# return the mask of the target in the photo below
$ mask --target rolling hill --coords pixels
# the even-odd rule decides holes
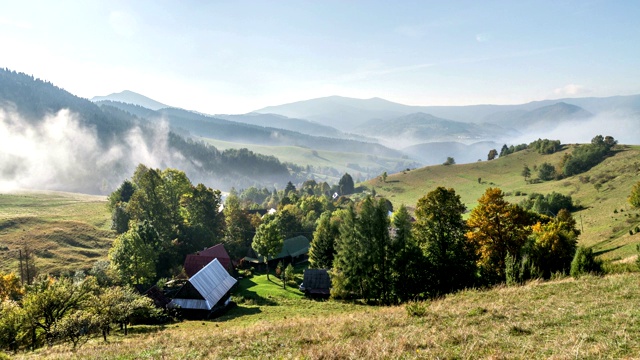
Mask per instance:
[[[624,259],[636,254],[635,244],[640,243],[640,234],[630,235],[628,231],[640,225],[640,210],[631,208],[626,200],[634,184],[640,180],[640,146],[620,146],[616,153],[585,173],[560,180],[532,184],[526,183],[521,175],[522,169],[526,163],[532,170],[546,162],[557,166],[565,154],[571,151],[574,146],[565,146],[564,150],[551,155],[541,155],[531,150],[524,150],[494,160],[449,166],[437,165],[389,175],[385,184],[379,177],[364,183],[369,189],[375,189],[378,195],[386,197],[397,207],[404,204],[410,208],[414,207],[418,199],[439,186],[455,189],[468,209],[475,207],[478,199],[488,187],[498,187],[507,194],[506,201],[518,203],[525,199],[528,194],[535,193],[547,194],[555,191],[572,197],[583,209],[573,213],[584,231],[578,240],[581,244],[594,247],[595,251],[603,257],[610,259]]]

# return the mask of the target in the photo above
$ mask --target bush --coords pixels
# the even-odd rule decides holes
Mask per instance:
[[[591,248],[579,247],[577,250],[573,260],[571,264],[571,268],[570,275],[575,278],[579,277],[586,274],[602,274],[602,263],[600,260],[596,259]]]
[[[410,301],[405,305],[405,309],[407,313],[407,315],[417,317],[421,317],[425,315],[426,315],[429,305],[429,303],[427,302]]]

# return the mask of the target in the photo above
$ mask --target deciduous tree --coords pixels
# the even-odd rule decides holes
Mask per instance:
[[[532,217],[522,208],[515,204],[511,204],[504,200],[504,193],[498,188],[488,188],[478,201],[478,205],[472,210],[467,223],[469,230],[466,235],[468,240],[475,247],[478,258],[478,264],[483,272],[484,280],[489,283],[505,281],[505,257],[509,254],[515,258],[519,258],[521,249],[525,243],[530,232],[529,226],[532,225]]]
[[[472,285],[474,281],[475,269],[475,257],[474,250],[467,241],[465,236],[466,226],[462,216],[466,208],[454,190],[439,187],[418,200],[416,208],[415,236],[418,243],[422,248],[427,259],[428,281],[430,291],[432,295],[441,295]]]
[[[269,279],[269,259],[278,254],[282,249],[284,239],[280,231],[277,222],[271,221],[262,224],[258,227],[252,243],[252,247],[256,253],[264,259],[267,271],[267,279]]]

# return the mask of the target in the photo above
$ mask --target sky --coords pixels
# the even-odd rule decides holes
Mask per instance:
[[[194,1],[27,1],[0,0],[0,66],[41,78],[85,99],[130,90],[172,106],[213,114],[245,113],[268,106],[333,95],[360,98],[378,97],[409,105],[513,104],[568,97],[597,97],[640,94],[640,1],[625,0],[613,1],[385,1],[328,0]]]

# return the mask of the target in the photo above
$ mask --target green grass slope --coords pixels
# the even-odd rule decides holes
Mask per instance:
[[[547,193],[556,192],[572,196],[573,200],[584,208],[573,214],[584,231],[579,240],[581,244],[594,247],[595,252],[608,260],[629,259],[636,254],[635,244],[640,243],[640,234],[630,235],[629,230],[640,225],[640,211],[632,209],[628,203],[627,198],[633,185],[640,180],[640,146],[620,146],[615,154],[585,173],[565,179],[534,184],[527,184],[521,174],[523,167],[526,163],[536,178],[536,173],[532,168],[546,162],[557,166],[566,152],[572,151],[570,146],[561,151],[550,155],[541,155],[534,151],[526,150],[493,160],[467,164],[443,166],[439,165],[389,175],[385,184],[380,178],[366,182],[365,186],[376,189],[377,194],[388,198],[397,208],[401,203],[412,209],[419,199],[438,186],[453,187],[469,210],[475,207],[478,199],[488,187],[499,187],[508,195],[505,199],[516,204],[525,199],[526,195],[516,196],[516,194]]]
[[[32,353],[20,353],[15,358],[42,358],[61,359],[84,358],[119,359],[157,358],[168,359],[244,358],[251,359],[295,358],[312,359],[379,359],[450,358],[533,359],[552,358],[557,359],[636,358],[640,351],[640,294],[637,290],[640,273],[628,273],[603,277],[584,277],[577,280],[565,279],[548,282],[533,282],[519,287],[500,287],[489,290],[468,290],[420,305],[425,311],[422,316],[409,316],[405,306],[391,307],[367,307],[330,301],[320,302],[302,298],[297,300],[277,298],[269,305],[240,305],[221,318],[210,321],[189,321],[160,328],[139,326],[132,328],[130,336],[124,337],[117,330],[111,333],[109,344],[97,337],[74,352],[68,344],[40,349]]]
[[[221,150],[231,149],[246,148],[256,153],[274,156],[282,162],[289,162],[301,166],[312,166],[316,168],[330,168],[335,169],[334,174],[313,173],[316,179],[325,180],[336,184],[344,173],[348,173],[356,179],[374,177],[389,169],[404,169],[414,166],[415,162],[407,159],[386,157],[360,153],[319,150],[294,146],[270,146],[230,142],[206,138],[206,142]]]
[[[115,235],[110,229],[110,215],[106,207],[106,197],[61,192],[30,191],[17,193],[0,193],[0,270],[19,273],[19,250],[26,246],[35,253],[35,265],[40,273],[58,274],[65,271],[72,273],[80,269],[88,270],[97,259],[105,259]]]

